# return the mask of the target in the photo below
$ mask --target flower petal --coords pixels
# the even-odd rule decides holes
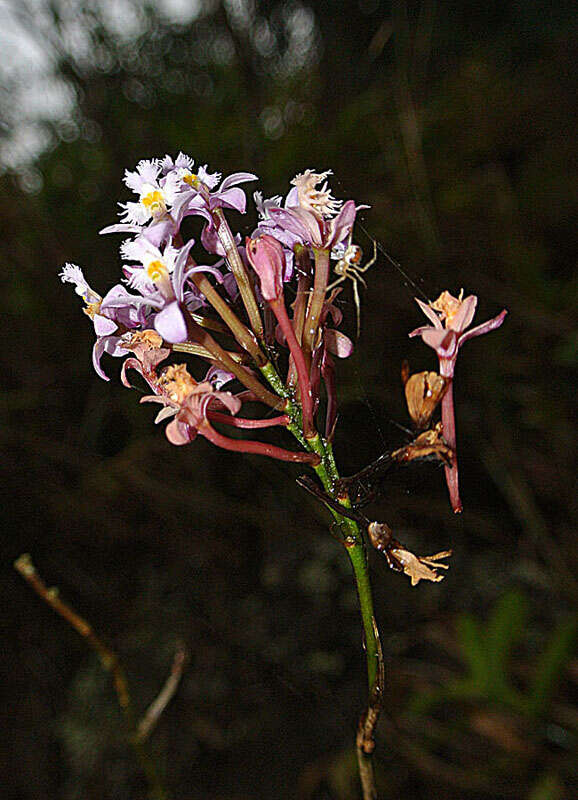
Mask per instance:
[[[354,349],[353,342],[343,333],[334,329],[326,328],[324,334],[324,340],[328,351],[339,358],[346,358],[350,356]]]
[[[167,426],[165,430],[166,437],[170,443],[179,446],[188,444],[196,438],[197,432],[194,428],[174,418]]]
[[[175,343],[186,341],[187,337],[187,327],[180,305],[178,301],[173,301],[155,316],[154,321],[155,330],[162,336],[165,341]]]
[[[217,403],[227,408],[233,415],[237,414],[240,409],[242,404],[240,399],[228,392],[217,391],[207,395],[203,399],[205,407],[202,414],[206,415],[206,407]]]
[[[425,325],[426,326],[421,326],[415,329],[408,334],[408,337],[411,338],[418,336],[422,336],[426,331],[434,331],[437,329],[433,327]]]
[[[459,309],[453,318],[447,325],[448,328],[460,332],[464,331],[471,323],[474,316],[477,304],[477,296],[473,295],[470,295],[463,300]]]
[[[330,249],[350,236],[356,216],[357,211],[354,200],[350,200],[345,202],[343,206],[335,218],[330,221],[330,232],[327,240],[324,245]]]
[[[95,314],[93,320],[95,333],[96,333],[98,337],[101,337],[113,334],[117,330],[118,326],[116,322],[100,314]]]
[[[225,178],[222,183],[219,189],[219,193],[223,192],[230,187],[249,181],[258,180],[258,176],[251,173],[245,172],[238,172],[230,175]]]
[[[427,304],[423,302],[417,298],[414,298],[416,302],[419,306],[422,311],[428,318],[433,323],[434,327],[439,329],[443,329],[443,325],[436,312]]]
[[[508,312],[505,308],[502,312],[494,318],[471,329],[462,334],[459,340],[459,346],[469,339],[477,337],[500,327],[504,321],[504,320]]]
[[[125,353],[124,348],[120,347],[121,338],[113,335],[99,337],[96,341],[93,347],[92,356],[92,360],[94,368],[98,375],[106,381],[110,380],[101,368],[100,363],[101,357],[105,352],[114,356],[121,356]]]
[[[244,214],[246,209],[246,196],[244,191],[239,188],[231,188],[224,191],[220,191],[211,196],[209,203],[211,209],[222,207],[230,208],[238,211]]]
[[[426,344],[434,349],[440,358],[451,358],[457,353],[459,336],[455,331],[449,330],[439,330],[428,329],[422,335],[422,339]]]

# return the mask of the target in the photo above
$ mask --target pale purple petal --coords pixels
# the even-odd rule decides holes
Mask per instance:
[[[178,232],[178,227],[169,214],[155,220],[142,230],[142,235],[158,248]]]
[[[101,368],[100,363],[101,357],[105,352],[114,356],[122,356],[127,351],[119,345],[122,340],[117,336],[111,335],[107,336],[99,337],[94,344],[92,354],[92,360],[94,368],[98,375],[106,381],[110,380]]]
[[[207,272],[213,275],[216,279],[218,283],[223,283],[223,276],[219,269],[215,267],[207,265],[198,265],[191,268],[186,272],[184,276],[184,280],[188,279],[190,275],[191,275],[197,272]]]
[[[119,233],[134,233],[138,234],[142,233],[142,226],[137,225],[133,224],[123,223],[118,223],[106,227],[100,230],[98,234]]]
[[[209,173],[207,167],[209,166],[205,164],[206,165],[198,167],[197,173],[199,180],[212,191],[216,187],[222,177],[220,172]]]
[[[336,217],[330,221],[330,233],[327,241],[324,245],[331,249],[338,243],[349,237],[356,217],[356,207],[353,200],[348,200],[343,206]]]
[[[173,206],[173,212],[176,224],[179,225],[184,216],[197,215],[204,217],[209,222],[213,221],[207,206],[206,201],[195,189],[184,192],[178,196]]]
[[[108,226],[99,231],[100,234],[119,233],[130,233],[144,236],[149,241],[154,245],[158,247],[170,238],[177,231],[177,226],[168,214],[164,216],[152,222],[147,226],[125,223],[120,223]]]
[[[317,219],[310,212],[306,212],[299,208],[290,209],[271,208],[269,212],[271,220],[279,227],[297,236],[302,243],[308,243],[319,245],[322,243],[322,233]]]
[[[459,332],[464,331],[471,323],[474,316],[477,304],[477,296],[471,295],[464,299],[458,311],[447,325],[448,328]]]
[[[134,239],[128,239],[121,243],[119,250],[122,259],[129,261],[135,261],[144,263],[148,255],[152,255],[156,259],[162,260],[163,256],[159,249],[143,236],[139,235]]]
[[[223,278],[222,286],[233,301],[237,300],[239,294],[239,290],[237,282],[235,277],[233,273],[229,272]]]
[[[226,252],[218,236],[217,230],[211,222],[203,227],[201,234],[201,242],[206,251],[208,252],[225,258]]]
[[[107,293],[103,299],[100,307],[100,311],[102,315],[107,317],[117,323],[123,325],[128,328],[133,328],[138,327],[144,324],[146,317],[144,308],[147,304],[147,298],[130,294],[122,284],[117,284]]]
[[[282,227],[278,222],[271,219],[260,220],[259,225],[253,233],[252,239],[265,233],[272,235],[287,248],[286,256],[287,260],[290,252],[292,258],[294,244],[303,244],[308,234],[301,229],[299,233],[291,232]]]
[[[295,186],[291,188],[286,197],[284,205],[286,209],[290,208],[294,208],[299,206],[299,193],[298,188]]]
[[[163,338],[166,342],[176,343],[186,341],[187,337],[187,327],[179,302],[174,301],[168,305],[154,317],[154,326],[156,330]]]
[[[443,329],[442,323],[438,315],[431,306],[423,302],[417,298],[414,298],[416,302],[419,306],[422,311],[428,318],[433,323],[434,327],[439,329]]]
[[[161,169],[160,165],[156,161],[148,160],[141,160],[136,167],[136,172],[125,171],[124,180],[125,185],[137,193],[139,193],[144,184],[155,184]]]
[[[163,176],[175,169],[186,169],[192,172],[194,164],[194,160],[190,157],[180,152],[174,162],[171,156],[167,155],[159,162]]]
[[[111,335],[117,330],[118,326],[116,322],[106,317],[99,314],[96,314],[93,319],[95,333],[100,337]]]
[[[133,295],[121,284],[115,284],[107,293],[104,297],[101,304],[101,310],[123,309],[124,307],[139,308],[147,304],[141,296]]]
[[[185,273],[186,264],[190,251],[194,244],[194,239],[191,239],[181,248],[175,261],[175,263],[172,278],[172,282],[176,295],[179,300],[183,300],[183,287],[187,276]]]
[[[203,296],[195,288],[195,291],[185,291],[183,295],[183,301],[186,307],[190,312],[194,312],[203,307],[207,307],[207,302]]]
[[[211,210],[220,207],[230,208],[238,211],[244,214],[246,209],[246,196],[244,191],[239,188],[231,188],[222,192],[221,190],[211,196],[209,202]]]
[[[249,181],[258,180],[258,176],[247,172],[237,172],[226,177],[221,184],[219,190],[219,194],[230,187]]]
[[[125,203],[120,203],[118,204],[121,209],[121,221],[130,224],[144,225],[149,220],[151,215],[147,209],[139,202],[129,202]]]
[[[459,340],[459,346],[469,339],[479,336],[496,329],[501,326],[508,312],[505,308],[502,312],[494,318],[471,329],[462,334]]]

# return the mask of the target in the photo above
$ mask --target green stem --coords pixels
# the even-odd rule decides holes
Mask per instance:
[[[373,693],[376,686],[380,661],[380,646],[374,611],[371,585],[363,537],[358,524],[353,520],[340,515],[337,511],[332,510],[332,514],[340,526],[343,536],[343,541],[352,565],[357,588],[364,633],[369,693]],[[293,421],[287,427],[304,447],[320,456],[321,462],[314,468],[325,490],[331,497],[336,499],[346,508],[352,508],[348,494],[342,495],[335,490],[339,476],[331,445],[316,432],[314,436],[305,438],[301,428]],[[271,363],[260,369],[272,387],[282,396],[287,397],[287,391]],[[296,407],[292,400],[288,397],[286,411],[290,415],[294,414]]]
[[[373,604],[372,592],[363,537],[357,522],[341,515],[332,509],[333,516],[339,524],[342,532],[344,545],[352,565],[357,588],[364,633],[369,693],[373,692],[376,682],[380,657],[380,648]],[[314,468],[326,492],[346,508],[352,508],[349,496],[338,494],[335,488],[339,477],[331,446],[316,433],[316,436],[307,440],[310,449],[321,457],[321,463]]]
[[[365,549],[362,542],[356,541],[352,544],[346,543],[346,549],[352,564],[357,587],[364,632],[369,692],[373,690],[376,682],[379,658],[379,646],[376,631],[372,594]],[[357,523],[349,521],[351,523],[357,528]],[[358,528],[356,534],[361,538]]]

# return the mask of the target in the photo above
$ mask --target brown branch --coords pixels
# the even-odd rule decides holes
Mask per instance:
[[[119,706],[124,716],[129,732],[130,739],[137,758],[149,784],[149,797],[153,800],[168,800],[169,796],[159,778],[154,764],[135,734],[135,716],[126,675],[116,653],[95,634],[91,625],[70,606],[62,600],[56,587],[47,587],[37,572],[29,554],[23,554],[14,563],[15,568],[33,590],[83,638],[96,653],[103,669],[111,674]]]
[[[385,672],[383,654],[377,626],[374,618],[373,627],[377,642],[378,658],[377,676],[368,700],[368,705],[362,714],[359,721],[356,740],[356,749],[358,765],[364,800],[376,800],[378,796],[376,787],[372,756],[375,746],[375,731],[382,707],[385,682]]]
[[[188,654],[183,643],[179,642],[176,651],[170,673],[157,697],[154,699],[138,724],[135,739],[138,741],[145,741],[158,722],[164,710],[177,691],[182,675],[188,659]]]

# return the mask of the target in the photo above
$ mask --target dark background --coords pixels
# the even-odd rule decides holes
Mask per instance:
[[[119,361],[103,361],[113,380],[105,385],[89,364],[93,333],[74,293],[56,278],[65,260],[83,265],[90,283],[103,294],[118,278],[118,239],[97,236],[100,228],[115,221],[123,171],[143,159],[184,151],[214,170],[257,172],[265,195],[286,193],[290,177],[307,168],[334,169],[334,194],[370,204],[356,238],[369,255],[373,236],[402,264],[410,282],[381,255],[363,291],[362,335],[352,358],[339,364],[341,411],[335,453],[345,475],[405,439],[392,422],[407,424],[399,375],[403,357],[417,370],[435,368],[434,353],[406,333],[422,321],[411,280],[432,300],[445,288],[479,295],[478,322],[509,308],[503,329],[467,344],[460,356],[455,386],[464,514],[456,519],[449,510],[442,471],[427,465],[392,476],[370,514],[392,525],[400,539],[420,554],[455,548],[447,580],[414,588],[371,553],[371,569],[387,665],[386,709],[378,737],[377,766],[381,797],[557,800],[578,794],[575,630],[576,576],[574,461],[576,246],[575,4],[522,1],[472,5],[459,2],[216,2],[174,5],[127,2],[14,2],[2,4],[3,36],[20,27],[19,57],[39,51],[48,59],[40,73],[18,68],[6,49],[0,97],[2,164],[0,203],[3,314],[2,337],[2,686],[0,762],[3,800],[141,798],[145,788],[123,733],[111,683],[84,641],[34,595],[10,566],[19,553],[30,552],[38,568],[116,649],[128,670],[136,707],[144,711],[167,676],[178,639],[185,642],[191,657],[180,689],[152,736],[152,746],[174,798],[356,798],[358,792],[352,743],[365,691],[360,625],[349,562],[327,529],[327,514],[296,487],[294,467],[216,450],[203,440],[180,450],[169,445],[138,397],[116,381]],[[356,332],[350,288],[343,293],[346,330]],[[56,114],[48,87],[67,93],[68,107]],[[244,235],[253,227],[252,213],[231,220]],[[36,105],[22,99],[38,82]]]

